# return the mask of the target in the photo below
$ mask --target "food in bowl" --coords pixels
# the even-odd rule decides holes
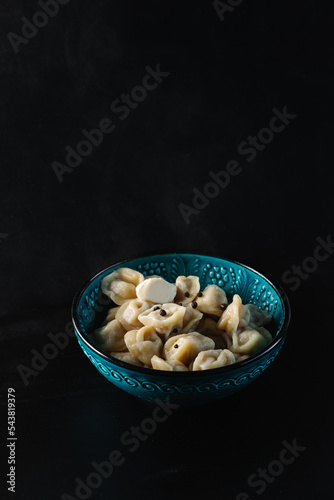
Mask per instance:
[[[183,405],[202,404],[216,401],[236,393],[255,381],[270,367],[285,344],[291,315],[289,301],[281,286],[273,283],[258,271],[244,264],[219,256],[184,253],[165,253],[130,257],[120,262],[116,262],[87,279],[78,290],[73,300],[72,309],[72,319],[79,346],[94,368],[114,386],[130,394],[155,404],[168,396],[168,402]],[[116,318],[116,313],[121,307],[102,293],[101,284],[104,278],[123,267],[138,271],[145,277],[161,276],[171,284],[175,284],[178,276],[198,276],[201,290],[208,286],[214,284],[225,291],[229,305],[233,300],[235,293],[241,297],[243,305],[256,305],[262,311],[272,316],[271,322],[262,326],[270,331],[273,339],[265,348],[255,354],[242,359],[243,354],[233,353],[237,362],[213,369],[193,370],[185,370],[179,361],[175,360],[167,362],[173,366],[173,370],[147,367],[128,351],[113,351],[113,356],[108,355],[113,349],[104,350],[97,345],[92,334],[97,329]],[[225,348],[226,344],[217,325],[218,317],[203,314],[204,318],[196,328],[198,334],[201,326],[214,341],[216,350]],[[158,355],[158,360],[153,356],[151,360],[152,365],[156,362],[163,366],[165,360]],[[196,320],[189,315],[188,328]],[[203,363],[204,353],[196,362]],[[190,295],[184,298],[192,302],[194,298]],[[109,342],[114,342],[114,337],[110,335]],[[255,315],[253,309],[253,320],[258,321]],[[138,284],[128,282],[137,288]],[[118,340],[122,340],[121,333]]]
[[[177,276],[174,284],[157,275],[145,276],[140,272],[123,266],[104,277],[101,282],[101,291],[110,298],[114,305],[108,310],[104,323],[91,334],[91,341],[99,349],[113,357],[132,365],[164,371],[201,371],[230,365],[244,360],[264,349],[272,340],[272,334],[264,327],[271,322],[272,316],[254,304],[243,304],[240,296],[236,292],[229,303],[224,289],[215,284],[209,284],[201,291],[199,276]]]

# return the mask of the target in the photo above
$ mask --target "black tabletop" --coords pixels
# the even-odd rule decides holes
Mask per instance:
[[[295,500],[331,499],[333,459],[332,292],[334,239],[332,196],[333,89],[332,14],[329,5],[314,2],[275,2],[234,0],[202,2],[45,0],[1,2],[1,17],[1,178],[0,271],[2,435],[2,498],[33,499],[171,499],[196,498]],[[292,317],[286,341],[275,362],[251,386],[217,403],[168,409],[168,417],[150,429],[154,406],[111,385],[84,356],[75,338],[69,335],[71,302],[81,283],[105,267],[132,255],[173,250],[219,255],[247,264],[282,286],[290,298]]]

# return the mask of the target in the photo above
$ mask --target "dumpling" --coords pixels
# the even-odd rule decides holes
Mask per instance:
[[[109,322],[115,319],[116,317],[116,315],[117,311],[121,308],[118,306],[116,307],[110,308],[107,313],[106,320],[105,318],[104,325],[105,325]]]
[[[178,276],[175,283],[177,291],[175,299],[175,303],[181,303],[182,305],[186,305],[195,300],[196,297],[200,290],[200,285],[198,276],[187,276],[189,277],[182,276]]]
[[[136,298],[136,288],[140,283],[144,281],[144,276],[140,273],[129,268],[120,268],[103,278],[101,285],[101,290],[106,295],[117,305],[121,305],[128,300]]]
[[[140,300],[145,301],[149,301],[155,303],[168,303],[173,302],[176,294],[176,287],[174,284],[170,283],[163,278],[158,276],[156,276],[147,278],[137,286],[136,290],[137,296]]]
[[[198,354],[200,352],[205,350],[214,349],[215,345],[213,340],[197,332],[191,332],[193,333],[188,333],[177,335],[168,339],[163,348],[163,356],[167,361],[176,360],[181,362],[187,366]]]
[[[218,334],[213,333],[209,334],[206,334],[206,337],[207,336],[213,340],[215,345],[215,349],[227,349],[228,347],[228,343],[225,339],[225,338],[222,334]]]
[[[258,331],[249,329],[245,329],[238,333],[233,334],[233,341],[232,345],[230,349],[233,353],[242,354],[247,354],[252,355],[258,352],[262,349],[267,346],[268,342]]]
[[[232,343],[233,343],[232,341],[232,337],[231,337],[224,331],[222,331],[222,336],[225,342],[226,346],[227,349],[231,349]]]
[[[191,368],[194,371],[204,370],[217,368],[235,363],[235,356],[230,350],[226,349],[217,349],[213,350],[209,350],[200,352],[192,363]]]
[[[116,315],[116,319],[120,321],[126,330],[132,330],[141,328],[143,325],[138,318],[141,313],[152,307],[152,302],[142,301],[138,299],[133,299],[126,302],[118,308]]]
[[[196,331],[205,335],[214,340],[215,344],[215,349],[226,349],[228,346],[225,339],[223,331],[218,328],[217,321],[209,317],[203,317],[197,326]]]
[[[100,349],[108,352],[113,351],[122,351],[126,349],[124,338],[126,331],[122,324],[116,319],[114,319],[106,324],[106,325],[99,328],[94,331],[93,336],[94,340]]]
[[[134,356],[145,365],[151,367],[151,358],[155,355],[160,356],[162,349],[162,342],[159,336],[155,331],[153,327],[149,326],[145,326],[138,330],[134,330],[127,332],[124,336],[125,343],[130,353]]]
[[[268,330],[263,327],[257,327],[253,329],[255,329],[264,337],[268,345],[272,340],[272,336]],[[250,324],[250,328],[251,327],[254,325]]]
[[[199,311],[198,310],[193,308],[189,303],[188,305],[184,306],[186,310],[183,319],[182,329],[181,329],[180,333],[185,333],[192,332],[196,330],[199,323],[203,316],[203,314]]]
[[[235,358],[236,362],[240,362],[245,360],[249,358],[251,356],[247,355],[243,355],[235,353]]]
[[[228,306],[221,316],[217,324],[220,329],[225,331],[231,338],[233,334],[236,333],[237,329],[244,327],[248,325],[250,321],[250,311],[242,303],[241,299],[239,295],[235,294],[233,297],[233,301]]]
[[[197,304],[197,309],[203,313],[220,317],[228,302],[225,291],[216,285],[212,284],[207,286],[204,291],[199,293],[195,300]]]
[[[203,317],[199,323],[198,328],[197,326],[197,331],[203,334],[212,333],[217,333],[221,335],[222,331],[218,328],[217,322],[216,320],[212,318],[207,316],[203,316]]]
[[[257,306],[253,304],[248,304],[244,306],[249,310],[250,314],[250,323],[254,324],[255,326],[260,327],[269,323],[271,322],[272,316],[268,313]]]
[[[120,360],[133,365],[140,366],[144,366],[138,359],[129,352],[110,352],[110,356],[114,357]]]
[[[139,321],[143,324],[147,326],[152,326],[160,334],[167,336],[174,330],[180,330],[183,324],[183,320],[186,310],[186,308],[173,303],[164,304],[156,305],[145,311],[139,315]]]
[[[154,355],[151,360],[152,368],[159,370],[170,371],[188,371],[188,369],[184,364],[177,360],[170,360],[168,361],[161,358],[155,355]]]

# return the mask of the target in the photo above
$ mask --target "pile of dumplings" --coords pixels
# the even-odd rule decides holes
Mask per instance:
[[[261,350],[271,342],[272,336],[264,326],[272,320],[271,315],[252,304],[243,305],[240,296],[235,294],[230,305],[223,289],[213,284],[209,285],[201,292],[198,276],[179,276],[173,285],[160,276],[149,276],[145,278],[141,273],[130,268],[122,267],[104,277],[101,283],[102,292],[112,300],[115,306],[109,309],[103,325],[94,331],[91,339],[98,348],[113,357],[133,365],[165,371],[195,371],[211,369],[229,365],[245,359]]]

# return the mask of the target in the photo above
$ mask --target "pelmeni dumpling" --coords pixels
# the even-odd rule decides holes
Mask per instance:
[[[122,324],[127,331],[141,328],[143,325],[138,318],[141,313],[152,307],[153,304],[151,302],[143,301],[137,299],[133,299],[126,302],[121,306],[118,309],[116,313],[116,317]]]
[[[217,368],[235,363],[235,356],[230,350],[226,349],[217,349],[213,350],[209,350],[200,352],[194,360],[190,368],[194,371],[204,370]]]
[[[267,341],[258,331],[245,329],[238,333],[233,334],[233,341],[232,345],[230,349],[233,353],[243,354],[247,354],[252,355],[264,348],[268,343]]]
[[[212,333],[210,334],[206,334],[206,336],[207,336],[213,340],[215,345],[215,349],[226,349],[228,348],[228,344],[225,339],[223,335],[221,334],[219,334],[221,335]]]
[[[260,327],[269,323],[271,322],[272,316],[268,313],[257,306],[253,304],[248,304],[244,306],[249,310],[250,314],[250,323],[254,324],[255,326]]]
[[[231,336],[224,331],[222,331],[222,335],[225,342],[226,346],[227,349],[231,349],[232,343],[233,343],[232,338]]]
[[[101,290],[106,295],[117,305],[121,305],[128,300],[136,298],[136,287],[144,280],[144,276],[140,273],[129,268],[124,267],[116,270],[104,278],[101,283]]]
[[[122,351],[126,349],[124,338],[126,331],[122,324],[116,319],[114,319],[101,328],[95,330],[93,336],[97,344],[102,350],[110,352],[111,351]]]
[[[145,326],[138,330],[134,330],[127,332],[124,336],[124,340],[129,352],[145,365],[151,367],[151,358],[155,355],[160,356],[162,349],[162,342],[160,338],[155,331],[153,327],[149,326]]]
[[[174,284],[170,283],[163,278],[158,276],[154,276],[152,277],[148,277],[142,282],[137,286],[136,290],[137,296],[140,300],[145,301],[149,301],[155,303],[170,303],[174,300],[176,293],[176,287]]]
[[[197,309],[203,313],[220,317],[224,308],[228,303],[225,291],[216,285],[212,284],[207,286],[204,291],[199,293],[195,300],[197,304]]]
[[[180,330],[182,326],[186,308],[173,303],[164,304],[156,305],[145,311],[139,315],[139,321],[143,324],[147,326],[151,326],[160,334],[167,336],[174,330]]]
[[[196,331],[203,334],[212,333],[222,334],[222,332],[218,327],[217,322],[216,320],[212,318],[207,316],[203,316],[203,317],[199,323],[198,327],[197,327]]]
[[[237,329],[244,327],[248,325],[250,321],[250,311],[242,303],[241,299],[239,295],[235,294],[232,302],[226,309],[221,316],[217,324],[220,329],[225,331],[231,338],[233,334],[236,333]]]
[[[251,328],[255,329],[263,336],[267,343],[268,345],[272,340],[272,336],[270,332],[266,329],[263,327],[256,327],[256,329],[252,323],[249,326],[249,328]]]
[[[115,319],[116,317],[116,315],[117,311],[121,308],[118,306],[116,307],[110,308],[107,313],[106,320],[105,318],[104,325],[105,325],[109,322]]]
[[[184,364],[177,360],[165,360],[155,355],[151,358],[151,363],[153,368],[158,370],[171,371],[188,371],[188,369]]]
[[[133,355],[129,352],[110,352],[110,356],[112,356],[120,360],[133,365],[140,366],[144,366],[137,358],[137,357]]]
[[[236,362],[240,362],[245,360],[249,358],[251,356],[247,355],[243,355],[235,353],[235,358]]]
[[[193,332],[191,333],[187,333],[174,336],[167,340],[163,349],[163,356],[167,361],[174,360],[181,361],[184,365],[188,366],[191,361],[196,357],[199,352],[211,349],[214,349],[215,345],[213,340],[197,332]]]
[[[209,317],[203,317],[197,326],[196,331],[211,338],[215,343],[215,349],[227,349],[227,344],[224,336],[224,332],[218,328],[217,321]]]
[[[180,333],[185,333],[192,332],[196,330],[199,323],[203,316],[203,314],[199,311],[198,310],[193,308],[189,303],[185,307],[186,310],[183,319],[182,329],[181,329]]]
[[[177,290],[175,301],[177,303],[181,303],[182,305],[186,305],[195,300],[197,295],[200,290],[200,285],[198,276],[187,276],[189,277],[182,276],[178,276],[175,283]]]

